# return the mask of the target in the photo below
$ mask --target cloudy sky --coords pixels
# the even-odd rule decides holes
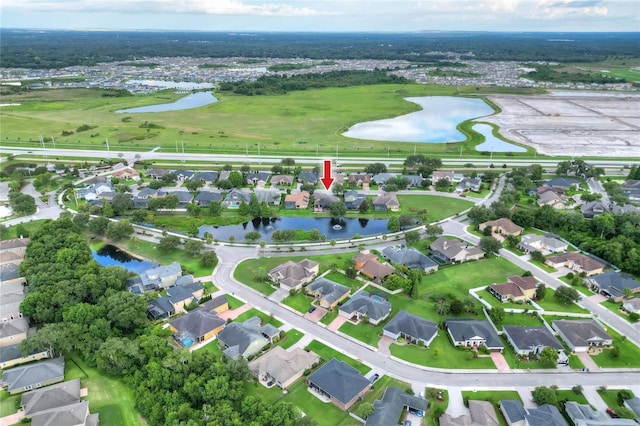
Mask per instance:
[[[2,0],[0,4],[0,28],[116,29],[141,29],[227,31],[404,31],[432,30],[533,31],[640,31],[640,1],[636,0],[426,0],[420,1],[354,0],[38,0]]]

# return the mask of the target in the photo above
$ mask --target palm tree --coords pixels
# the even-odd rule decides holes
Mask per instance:
[[[436,309],[439,315],[446,315],[449,311],[450,304],[449,303],[446,299],[439,299],[436,303]]]

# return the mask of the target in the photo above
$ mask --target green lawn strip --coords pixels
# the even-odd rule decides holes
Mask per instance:
[[[206,294],[210,294],[218,291],[219,289],[214,285],[212,281],[203,281],[205,282],[201,282],[201,283],[204,288]]]
[[[561,312],[580,313],[587,314],[590,312],[588,310],[581,307],[574,303],[568,304],[570,305],[565,305],[559,302],[554,298],[555,292],[552,288],[547,288],[546,291],[545,299],[535,302],[539,305],[546,311],[555,312]]]
[[[514,325],[532,327],[541,327],[544,325],[543,322],[538,315],[534,313],[528,314],[506,313],[504,318],[502,321],[502,325]]]
[[[364,285],[364,283],[356,279],[352,279],[341,273],[337,272],[331,272],[324,276],[326,278],[333,281],[346,286],[352,289],[352,294]]]
[[[440,330],[438,335],[432,342],[429,348],[420,347],[412,344],[400,345],[393,343],[390,347],[391,354],[396,357],[415,364],[439,368],[456,369],[495,369],[495,365],[490,357],[483,357],[475,358],[472,351],[454,347],[449,340],[444,331]]]
[[[301,380],[289,387],[287,395],[281,401],[292,403],[303,411],[309,417],[318,421],[318,425],[338,425],[346,418],[350,417],[348,412],[341,410],[330,402],[323,402],[310,393],[304,380]]]
[[[312,306],[311,304],[314,299],[315,298],[305,295],[303,291],[302,291],[292,296],[288,296],[281,302],[285,305],[290,307],[296,311],[303,314],[307,313],[308,309]]]
[[[552,273],[556,271],[557,270],[547,265],[543,262],[542,262],[535,260],[530,260],[532,259],[528,260],[534,265],[548,273]]]
[[[578,356],[574,354],[571,354],[568,356],[569,360],[569,367],[573,369],[581,370],[586,367],[584,365]],[[565,353],[570,353],[567,351],[565,351]]]
[[[106,426],[113,425],[144,425],[145,423],[136,410],[134,400],[133,391],[119,379],[104,375],[94,368],[89,367],[76,356],[67,357],[67,363],[74,363],[85,373],[87,377],[81,377],[81,387],[88,387],[88,397],[90,412],[95,413],[99,413],[101,424]]]
[[[189,253],[183,250],[177,249],[167,252],[156,249],[156,244],[148,241],[140,240],[134,242],[129,239],[115,244],[119,246],[122,245],[126,250],[150,260],[163,265],[167,265],[174,262],[179,262],[186,271],[192,274],[196,277],[210,276],[213,270],[213,266],[209,267],[202,267],[200,264],[200,256],[193,256]]]
[[[640,348],[614,330],[605,325],[607,333],[613,337],[613,346],[619,348],[619,356],[613,357],[611,349],[605,349],[600,355],[592,355],[591,357],[599,367],[608,368],[617,368],[640,367]]]
[[[327,325],[331,324],[331,323],[338,315],[339,314],[338,309],[334,309],[333,311],[329,311],[324,315],[320,321],[322,324]]]
[[[507,339],[503,336],[501,339],[505,347],[503,353],[505,359],[510,368],[515,369],[521,369],[525,370],[532,369],[544,369],[549,368],[544,366],[538,361],[525,361],[518,359],[517,355],[514,350],[510,345]]]
[[[507,423],[502,413],[499,408],[499,404],[501,400],[515,400],[522,401],[517,391],[461,391],[464,401],[473,400],[478,400],[491,402],[495,409],[500,426],[507,426]]]
[[[255,308],[252,308],[236,317],[234,320],[236,322],[242,322],[252,317],[257,316],[266,324],[267,323],[272,325],[277,328],[284,324],[273,317],[260,311]]]
[[[219,360],[222,359],[223,355],[222,349],[219,347],[217,339],[208,343],[204,346],[201,347],[197,349],[200,352],[211,353],[215,359]]]
[[[404,391],[411,389],[411,386],[407,383],[393,378],[389,376],[383,375],[374,383],[370,392],[365,395],[363,399],[355,404],[350,410],[358,415],[361,404],[369,403],[373,404],[375,400],[381,400],[385,392],[388,387],[397,387]]]
[[[438,221],[454,215],[473,206],[472,202],[462,199],[458,199],[449,197],[425,195],[418,194],[412,195],[399,194],[398,198],[400,205],[402,214],[416,214],[418,211],[426,209],[429,222]]]
[[[267,404],[272,405],[276,403],[281,401],[286,395],[281,389],[276,386],[269,388],[264,386],[256,380],[254,380],[245,384],[244,389],[246,394],[255,396],[259,398]]]
[[[623,302],[614,302],[610,300],[606,300],[602,302],[601,301],[600,305],[606,308],[620,317],[627,321],[632,322],[629,318],[628,314],[625,312],[621,310],[621,309]]]
[[[10,395],[8,391],[2,391],[0,394],[0,417],[11,415],[17,413],[20,406],[21,394],[14,395]]]
[[[619,390],[607,389],[598,389],[597,391],[598,393],[609,408],[611,408],[615,411],[622,406],[618,402],[617,394]]]
[[[574,288],[579,292],[585,297],[589,297],[594,295],[595,293],[588,289],[584,287],[580,286],[571,286]],[[572,284],[568,282],[568,284],[569,284],[571,285]]]
[[[45,222],[50,221],[50,219],[38,219],[40,220],[35,220],[27,222],[21,224],[24,229],[31,235],[35,233]],[[18,225],[13,225],[8,227],[7,232],[3,234],[2,240],[6,240],[18,238],[20,237],[16,233],[16,229]]]
[[[341,253],[323,255],[303,256],[296,256],[286,257],[282,256],[272,257],[262,257],[258,259],[248,259],[240,263],[234,271],[234,278],[240,282],[248,286],[265,295],[269,295],[275,291],[275,288],[269,284],[257,280],[256,277],[268,272],[275,267],[290,260],[297,262],[307,258],[315,261],[320,264],[319,271],[322,273],[330,268],[334,263],[341,267],[347,264],[345,263],[354,256],[355,252]]]
[[[425,388],[425,393],[428,404],[426,420],[428,426],[439,426],[439,419],[438,412],[445,413],[448,406],[449,398],[447,389],[429,388]],[[430,390],[433,389],[437,392],[436,395],[441,392],[442,396],[442,400],[438,400],[437,398],[430,398]]]
[[[323,363],[335,358],[348,364],[357,369],[363,375],[369,372],[371,369],[367,366],[354,359],[347,356],[320,342],[313,340],[309,344],[306,348],[312,351],[321,357]]]
[[[295,329],[291,329],[286,332],[286,337],[278,342],[278,345],[284,349],[288,349],[300,340],[305,334]]]
[[[225,296],[228,302],[229,308],[232,309],[236,309],[244,305],[246,303],[241,301],[233,296],[228,294],[225,295]]]
[[[588,405],[589,403],[585,396],[581,393],[577,394],[570,389],[565,389],[561,390],[555,390],[559,401],[573,401],[579,404],[584,404]],[[565,404],[560,404],[563,406]]]
[[[363,323],[356,324],[346,321],[339,329],[339,331],[344,333],[361,341],[372,346],[377,347],[378,340],[380,339],[382,332],[382,326],[375,326]]]

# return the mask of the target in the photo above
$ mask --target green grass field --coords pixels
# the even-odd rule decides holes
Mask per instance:
[[[404,345],[392,344],[390,348],[392,355],[415,364],[433,367],[451,369],[495,369],[495,365],[490,357],[485,357],[474,358],[471,351],[456,348],[452,345],[447,336],[445,331],[440,330],[438,335],[432,342],[429,348],[420,347],[416,345]]]
[[[295,329],[291,329],[286,332],[286,337],[277,344],[282,347],[284,349],[288,349],[301,339],[304,335],[303,333]]]
[[[640,367],[640,348],[626,338],[607,326],[607,333],[613,337],[613,346],[618,347],[619,349],[619,355],[614,357],[611,349],[605,349],[600,355],[592,355],[592,358],[599,367],[608,368],[621,368]]]
[[[245,321],[250,318],[256,316],[260,318],[264,324],[270,324],[277,328],[284,324],[273,317],[266,314],[254,308],[252,308],[235,318],[234,322],[241,322]]]
[[[2,391],[0,394],[0,417],[4,417],[16,413],[20,407],[21,394],[14,395],[10,395],[8,391]]]
[[[555,312],[559,312],[582,313],[586,314],[590,312],[574,303],[568,304],[570,305],[565,305],[557,301],[554,297],[555,292],[552,288],[547,288],[545,297],[543,300],[535,302],[539,305],[546,311]]]
[[[427,387],[425,390],[425,395],[428,402],[428,407],[427,411],[426,422],[428,426],[439,426],[439,416],[437,416],[437,411],[445,412],[448,406],[449,399],[448,390],[446,389],[431,388]],[[430,390],[435,390],[434,398],[430,397]],[[439,400],[438,398],[438,393],[441,393],[443,399]]]
[[[45,145],[50,141],[50,135],[56,136],[56,147],[62,148],[104,149],[107,137],[113,153],[129,150],[146,150],[160,145],[165,152],[175,151],[176,141],[184,142],[186,152],[201,152],[247,153],[257,155],[258,148],[263,155],[273,154],[283,156],[304,153],[323,155],[333,155],[339,145],[341,155],[391,155],[405,156],[411,153],[453,155],[476,154],[474,142],[464,143],[422,144],[348,139],[340,135],[354,123],[392,117],[418,110],[418,105],[402,100],[407,96],[451,95],[462,94],[481,95],[487,91],[472,87],[437,86],[414,84],[400,85],[378,85],[308,90],[273,96],[241,96],[216,93],[218,102],[196,109],[158,113],[136,114],[115,114],[115,110],[174,101],[183,96],[168,90],[152,94],[104,98],[102,90],[78,89],[45,90],[3,96],[3,102],[21,104],[1,111],[4,141],[25,146],[39,146],[39,135],[46,135]],[[85,123],[96,128],[78,133],[77,128]],[[157,128],[144,128],[145,122],[154,124]],[[74,133],[62,137],[63,131]],[[502,90],[494,87],[493,92]]]
[[[400,194],[398,197],[400,204],[402,213],[407,214],[415,214],[415,212],[423,209],[427,209],[428,222],[438,221],[456,214],[473,206],[473,203],[464,199],[459,199],[448,197],[437,196],[407,195]]]
[[[347,356],[336,350],[320,342],[313,340],[309,344],[306,348],[310,350],[319,355],[323,362],[326,362],[334,358],[341,361],[346,363],[358,370],[362,374],[364,375],[370,371],[370,368],[356,360]]]

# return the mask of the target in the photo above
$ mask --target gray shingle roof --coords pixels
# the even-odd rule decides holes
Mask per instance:
[[[391,311],[391,303],[379,297],[372,297],[372,295],[366,291],[359,291],[338,309],[341,311],[352,315],[356,311],[372,320],[377,321],[387,316]]]
[[[350,289],[345,286],[330,280],[323,277],[319,277],[307,286],[308,290],[320,293],[322,295],[321,298],[332,304],[350,291]]]
[[[433,336],[438,332],[437,325],[433,322],[408,312],[404,310],[400,310],[384,327],[383,329],[394,334],[402,333],[417,339],[421,339],[425,341],[430,341]]]
[[[218,192],[208,191],[200,191],[195,198],[195,202],[202,205],[207,205],[213,202],[218,202],[222,200],[222,193]]]
[[[181,333],[187,333],[197,338],[201,338],[207,333],[225,324],[225,321],[223,320],[214,313],[200,309],[196,309],[189,312],[183,316],[172,321],[169,323]]]
[[[527,415],[525,416],[529,426],[567,426],[567,423],[560,412],[555,406],[548,404],[544,404],[536,409],[530,408]]]
[[[591,277],[590,280],[597,283],[598,287],[613,296],[624,296],[623,289],[628,288],[632,290],[640,288],[640,282],[634,279],[631,275],[614,271],[611,271]]]
[[[25,415],[30,416],[38,413],[38,412],[79,402],[80,400],[80,378],[71,380],[27,392],[22,395],[20,405],[25,408]]]
[[[517,400],[501,400],[500,403],[504,412],[507,417],[507,422],[510,424],[518,422],[524,420],[527,413],[521,401]]]
[[[414,248],[410,248],[393,246],[387,246],[382,251],[382,255],[391,262],[403,265],[409,268],[426,269],[439,266],[433,260]]]
[[[232,358],[238,355],[243,355],[249,346],[254,342],[264,341],[264,347],[268,342],[261,333],[261,319],[258,317],[252,317],[241,323],[233,322],[227,325],[218,335],[218,340],[229,350],[224,352]]]
[[[31,423],[32,426],[64,426],[84,424],[89,414],[88,401],[81,401],[74,404],[67,405],[60,407],[56,407],[33,415]]]
[[[455,319],[455,320],[446,320],[446,328],[449,330],[456,341],[463,341],[478,336],[486,339],[486,347],[504,347],[498,335],[489,322],[485,320]]]
[[[2,382],[8,384],[8,390],[10,391],[39,383],[45,382],[59,378],[62,380],[64,376],[64,357],[60,357],[16,367],[5,371],[2,376]]]
[[[398,420],[402,414],[402,410],[407,407],[425,412],[427,409],[427,400],[410,395],[395,387],[387,387],[381,400],[375,400],[374,405],[375,409],[365,422],[365,426],[383,426],[396,425]]]
[[[10,321],[0,323],[0,338],[3,338],[11,336],[15,336],[22,333],[26,333],[29,328],[29,323],[27,317],[20,317]]]
[[[357,395],[369,386],[370,382],[364,377],[354,368],[343,362],[333,358],[309,376],[308,381],[343,404],[347,404]]]
[[[531,347],[541,346],[550,347],[560,350],[564,348],[561,344],[546,327],[532,327],[509,325],[503,326],[503,330],[510,338],[516,346],[516,350],[527,350]]]
[[[597,342],[603,340],[612,340],[612,338],[597,322],[591,319],[592,320],[557,320],[552,322],[552,326],[557,330],[561,331],[564,336],[575,346],[589,346],[589,342]]]

